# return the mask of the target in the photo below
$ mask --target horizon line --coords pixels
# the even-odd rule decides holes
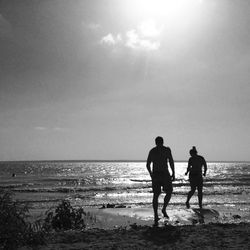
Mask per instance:
[[[61,160],[55,159],[53,160],[4,160],[0,160],[0,163],[9,162],[146,162],[147,160],[136,160],[134,159],[130,160],[118,159],[120,160],[116,160],[100,159],[102,160],[96,159],[98,160],[92,159],[84,159],[66,160]],[[237,163],[235,162],[244,163],[250,163],[250,160],[207,160],[208,163]],[[174,160],[174,162],[188,162],[188,158],[187,160]]]

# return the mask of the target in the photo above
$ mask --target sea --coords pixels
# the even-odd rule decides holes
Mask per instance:
[[[93,207],[99,208],[107,205],[124,206],[151,206],[152,200],[152,195],[151,180],[146,168],[146,162],[142,161],[35,161],[23,162],[0,162],[0,190],[8,190],[12,191],[15,198],[20,201],[28,202],[33,209],[48,209],[56,205],[63,199],[69,200],[74,206]],[[204,178],[203,201],[204,206],[212,207],[219,206],[234,208],[250,214],[250,162],[209,162],[208,167],[207,176]],[[189,190],[190,190],[188,178],[185,174],[187,166],[187,162],[175,162],[176,179],[172,184],[174,189],[170,203],[171,206],[181,207],[185,205],[186,197]],[[191,205],[198,206],[197,194],[195,194],[190,201]]]

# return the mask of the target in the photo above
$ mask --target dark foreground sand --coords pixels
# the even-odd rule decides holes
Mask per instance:
[[[36,247],[35,249],[130,249],[239,249],[241,250],[250,249],[250,224],[247,217],[234,216],[231,212],[227,216],[233,219],[225,222],[225,211],[220,211],[212,209],[203,209],[204,220],[201,224],[196,212],[192,210],[182,209],[176,209],[169,211],[170,219],[167,221],[162,218],[158,227],[153,227],[152,208],[126,208],[124,209],[91,209],[94,219],[93,223],[88,225],[84,231],[74,231],[56,232],[49,234],[45,245]],[[247,218],[244,223],[244,218]]]
[[[48,239],[47,245],[35,248],[38,249],[116,249],[242,249],[250,249],[250,224],[246,223],[241,223],[239,224],[219,224],[175,226],[167,225],[168,226],[154,228],[149,226],[133,226],[129,229],[119,228],[110,230],[98,229],[90,229],[82,232],[70,231],[51,234]]]

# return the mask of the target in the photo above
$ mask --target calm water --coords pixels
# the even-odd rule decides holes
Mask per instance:
[[[130,205],[147,205],[151,204],[152,196],[150,179],[144,162],[53,162],[0,162],[0,188],[9,189],[14,191],[17,199],[31,202],[32,207],[47,208],[64,198],[70,199],[73,204],[88,206],[100,206],[108,203]],[[213,206],[211,205],[239,206],[245,209],[249,209],[250,205],[250,163],[224,163],[208,163],[208,170],[204,185],[204,205]],[[174,191],[170,204],[183,205],[189,188],[188,178],[184,175],[187,166],[187,162],[175,162],[176,174],[176,180],[174,183]],[[191,199],[191,204],[197,204],[197,195]],[[15,177],[11,176],[15,172]]]

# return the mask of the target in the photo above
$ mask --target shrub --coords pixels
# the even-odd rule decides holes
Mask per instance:
[[[14,249],[19,246],[24,245],[31,245],[40,244],[44,243],[44,232],[40,230],[34,230],[35,226],[28,222],[27,221],[28,214],[29,210],[27,203],[22,203],[15,201],[12,197],[12,193],[8,191],[0,191],[0,245],[5,249]]]
[[[82,229],[86,227],[84,220],[84,217],[86,214],[82,208],[78,208],[78,209],[72,207],[69,201],[65,200],[64,200],[56,207],[55,211],[51,211],[51,210],[47,211],[47,215],[44,222],[43,228],[47,231],[53,229],[57,231],[61,230],[76,229]]]

